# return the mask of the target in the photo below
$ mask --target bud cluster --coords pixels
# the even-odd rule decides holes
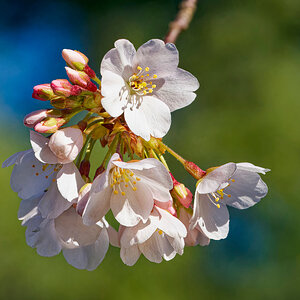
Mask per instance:
[[[148,260],[157,263],[175,258],[176,254],[182,255],[185,246],[208,245],[211,240],[226,239],[229,229],[229,215],[227,206],[244,209],[252,206],[267,194],[267,186],[261,179],[259,173],[265,174],[268,170],[249,163],[230,163],[204,170],[194,163],[185,159],[164,143],[162,139],[169,130],[171,123],[171,112],[188,105],[195,99],[199,83],[193,75],[179,68],[173,56],[178,54],[175,45],[152,39],[136,51],[128,40],[118,40],[113,48],[104,57],[101,64],[101,81],[88,65],[88,58],[79,51],[64,49],[62,55],[67,64],[65,68],[69,80],[57,79],[48,84],[41,84],[34,87],[32,97],[42,101],[49,101],[51,108],[35,111],[24,117],[24,125],[30,128],[30,140],[32,149],[16,153],[3,163],[3,167],[14,165],[11,181],[12,188],[22,200],[18,216],[26,228],[26,240],[41,256],[54,256],[62,251],[68,263],[79,269],[93,270],[102,262],[110,245],[120,248],[120,257],[125,264],[134,265],[142,253]],[[184,184],[176,180],[167,163],[167,153],[175,157],[182,166],[195,180],[196,187],[194,195]],[[92,169],[91,155],[95,145],[104,149],[104,157],[98,157]],[[119,227],[114,229],[105,218],[110,209]],[[67,124],[74,116],[85,110],[86,115],[73,126]]]

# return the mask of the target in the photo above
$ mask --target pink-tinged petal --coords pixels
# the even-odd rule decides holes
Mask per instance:
[[[147,186],[140,182],[137,182],[135,185],[136,190],[132,190],[131,186],[125,187],[125,184],[120,184],[120,185],[125,193],[123,196],[119,190],[117,195],[113,193],[112,194],[110,202],[111,209],[117,221],[121,224],[125,226],[135,226],[141,220],[145,223],[149,216],[153,207],[154,202],[151,191]]]
[[[111,245],[115,247],[119,247],[120,249],[120,241],[118,232],[110,225],[108,224],[107,230],[109,237],[109,241]]]
[[[191,225],[196,221],[195,228],[198,224],[202,231],[207,237],[211,239],[218,240],[226,238],[228,234],[229,230],[229,215],[228,210],[225,204],[221,203],[219,208],[214,204],[210,200],[207,195],[203,195],[197,193],[195,198],[195,202],[197,202],[197,206],[194,207],[194,213],[193,217],[191,221]]]
[[[149,239],[144,243],[138,246],[143,255],[150,261],[156,263],[161,263],[162,261],[162,256],[158,248],[158,243],[156,237],[156,233],[154,233],[150,239]]]
[[[58,163],[58,159],[48,146],[49,141],[50,140],[39,134],[33,131],[30,131],[30,139],[32,147],[35,153],[36,158],[43,163],[54,164]]]
[[[109,247],[109,240],[107,230],[103,229],[100,233],[98,238],[95,242],[90,245],[85,246],[72,249],[63,249],[63,254],[67,262],[73,266],[78,269],[86,269],[91,271],[97,268],[104,258],[106,254]]]
[[[144,96],[141,100],[141,105],[132,107],[127,107],[124,114],[126,122],[129,127],[136,135],[140,136],[147,141],[151,140],[150,139],[150,135],[157,138],[161,138],[166,135],[170,127],[171,123],[171,114],[169,109],[167,105],[155,97],[153,96]]]
[[[100,220],[106,215],[110,208],[110,202],[111,190],[108,188],[102,190],[98,193],[94,193],[90,192],[90,197],[86,205],[82,215],[84,224],[89,225],[95,224],[96,223]]]
[[[247,171],[250,169],[239,168],[238,168],[232,177],[233,182],[230,183],[230,186],[226,187],[224,191],[225,192],[224,197],[222,201],[226,204],[239,209],[245,209],[250,207],[254,205],[259,202],[261,198],[265,197],[268,191],[268,187],[260,177],[255,171]],[[226,196],[230,194],[230,197]]]
[[[54,181],[54,183],[53,181],[45,194],[44,194],[39,203],[38,208],[43,218],[53,219],[57,217],[61,214],[72,205],[72,204],[61,195],[58,189],[56,181]]]
[[[36,213],[32,211],[34,210],[36,211],[41,198],[41,196],[37,197],[35,197],[27,199],[22,200],[20,203],[19,209],[18,212],[18,219],[20,220],[24,220],[33,215],[30,213],[36,214]]]
[[[20,158],[28,153],[32,152],[32,149],[29,150],[18,152],[14,154],[4,161],[2,165],[2,168],[8,167],[14,165]]]
[[[234,163],[228,163],[226,164],[221,166],[214,169],[213,171],[209,172],[202,178],[197,187],[197,193],[204,194],[215,192],[220,189],[224,187],[223,184],[227,182],[234,173],[236,169],[236,164]]]
[[[174,238],[166,235],[166,237],[169,243],[175,251],[175,253],[179,253],[177,254],[182,255],[184,251],[185,241],[184,243],[184,238],[178,236]]]
[[[83,146],[83,138],[82,131],[77,128],[68,127],[57,131],[52,135],[49,141],[48,145],[52,152],[57,158],[59,163],[65,164],[74,161],[81,150]]]
[[[87,203],[90,197],[90,192],[92,184],[90,183],[88,183],[84,185],[80,190],[77,203],[76,210],[79,215],[82,216],[83,213]]]
[[[144,69],[149,66],[150,70],[149,71],[150,75],[156,74],[160,78],[170,74],[175,71],[178,65],[179,61],[179,55],[175,45],[169,43],[165,44],[162,40],[156,39],[152,39],[147,42],[140,47],[137,51],[132,64],[134,72],[138,66],[142,67]]]
[[[126,248],[122,247],[120,251],[120,256],[124,264],[129,265],[127,266],[132,266],[136,263],[139,258],[141,253],[137,245],[133,245],[132,247]]]
[[[161,216],[158,226],[159,230],[160,229],[168,235],[175,238],[176,236],[184,237],[187,235],[187,231],[183,223],[177,218],[172,215],[167,211],[156,206],[155,208],[159,213]]]
[[[58,171],[57,178],[57,186],[59,191],[64,198],[70,202],[72,202],[78,197],[78,193],[80,189],[85,183],[82,178],[77,168],[74,163],[67,163],[69,164],[64,164],[59,172]]]
[[[129,41],[124,39],[120,39],[114,43],[115,48],[111,49],[104,57],[101,63],[100,71],[102,75],[106,71],[110,71],[117,74],[121,75],[127,80],[132,74],[132,70],[131,66],[132,64],[132,60],[136,52],[134,47]]]
[[[189,105],[193,102],[197,95],[192,91],[196,91],[199,87],[199,83],[196,77],[195,77],[190,73],[179,68],[174,71],[164,78],[164,82],[162,83],[160,89],[158,84],[154,91],[154,95],[166,104],[169,108],[171,112]]]

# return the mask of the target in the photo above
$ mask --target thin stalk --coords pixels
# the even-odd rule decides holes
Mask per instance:
[[[164,157],[162,154],[159,154],[160,161],[161,161],[169,172],[170,172],[170,170]]]
[[[174,157],[182,164],[185,165],[186,161],[183,157],[182,157],[169,147],[161,141],[159,139],[158,141],[162,147]]]

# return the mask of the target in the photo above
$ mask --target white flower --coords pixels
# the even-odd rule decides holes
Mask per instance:
[[[126,264],[130,266],[134,265],[138,259],[141,253],[149,260],[152,262],[159,263],[164,259],[168,261],[174,258],[177,253],[181,255],[183,254],[184,246],[184,238],[187,234],[185,226],[175,217],[168,212],[154,205],[154,208],[146,223],[141,222],[133,227],[121,228],[120,245],[121,249],[120,253],[122,261]]]
[[[169,190],[172,189],[172,180],[167,170],[162,163],[155,159],[150,158],[139,161],[129,162],[121,162],[118,154],[114,154],[108,164],[106,171],[98,176],[94,181],[92,185],[88,202],[83,213],[84,223],[88,225],[94,224],[103,217],[111,209],[117,221],[124,226],[133,226],[139,223],[139,221],[146,222],[150,214],[154,204],[154,200],[158,200],[162,202],[167,202],[172,199]]]
[[[62,196],[70,202],[74,201],[78,196],[78,192],[84,182],[75,164],[72,162],[76,157],[82,146],[82,136],[80,129],[68,128],[65,129],[75,129],[73,130],[60,130],[51,136],[50,140],[39,134],[33,131],[30,132],[30,137],[31,143],[35,156],[40,162],[44,163],[43,167],[45,170],[52,165],[57,172],[56,181],[57,179],[57,187]],[[62,149],[67,149],[66,152]],[[81,147],[77,144],[81,144]]]
[[[75,208],[72,206],[59,216],[53,219],[43,218],[36,207],[28,214],[20,218],[24,220],[22,225],[27,226],[26,233],[26,241],[29,246],[37,249],[37,253],[42,256],[55,256],[62,250],[64,256],[68,263],[79,269],[94,270],[101,262],[104,258],[109,246],[109,238],[107,229],[108,223],[104,220],[92,226],[87,226],[82,223],[82,218],[76,212]]]
[[[109,114],[114,117],[119,117],[123,112],[126,121],[129,127],[136,135],[140,136],[146,140],[149,140],[151,135],[158,138],[162,137],[168,132],[171,122],[171,117],[170,112],[189,105],[197,96],[192,92],[199,88],[199,84],[196,78],[187,71],[178,68],[179,58],[178,52],[174,44],[166,44],[161,40],[155,39],[151,40],[144,44],[136,51],[134,47],[128,40],[123,39],[115,42],[115,47],[108,52],[103,59],[101,65],[101,70],[102,79],[101,92],[103,96],[102,105]]]
[[[186,246],[194,246],[199,245],[204,246],[209,245],[210,241],[210,239],[205,235],[203,233],[201,229],[197,224],[195,228],[189,228],[190,222],[192,216],[192,212],[190,213],[185,207],[181,206],[180,205],[178,217],[181,222],[185,225],[187,231],[187,235],[184,240]]]
[[[249,163],[228,163],[219,167],[207,170],[207,174],[199,181],[196,191],[194,203],[194,210],[191,222],[191,229],[199,227],[208,238],[216,240],[223,239],[227,237],[229,230],[229,214],[226,205],[241,209],[249,208],[257,203],[266,195],[268,190],[267,186],[261,179],[258,173],[265,174],[268,170]]]

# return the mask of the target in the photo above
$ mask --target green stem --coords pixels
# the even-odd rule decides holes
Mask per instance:
[[[165,144],[161,141],[159,139],[158,141],[162,147],[174,157],[182,164],[185,165],[186,161],[185,159],[178,154]]]
[[[159,154],[159,157],[161,161],[169,172],[170,172],[170,170],[164,157],[162,154]]]
[[[98,83],[101,88],[101,81],[97,76],[91,79],[95,80],[94,81]]]

